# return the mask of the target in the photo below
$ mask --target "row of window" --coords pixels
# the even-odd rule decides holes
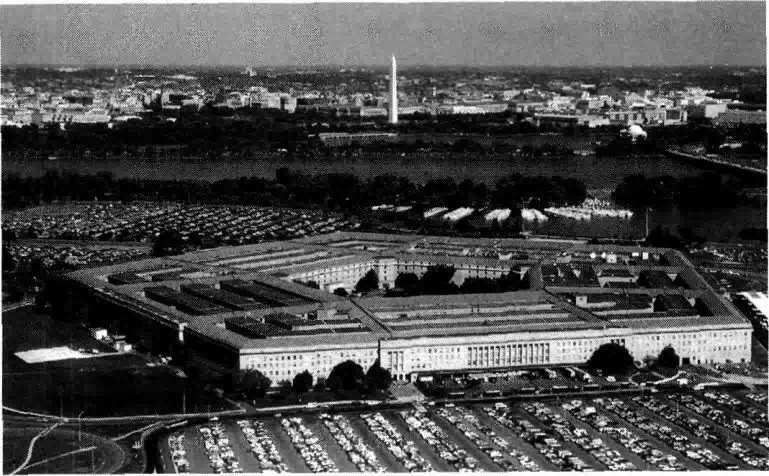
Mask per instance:
[[[388,351],[382,363],[398,373],[410,368],[417,370],[446,368],[456,366],[460,360],[466,361],[468,366],[490,366],[542,363],[551,362],[551,342],[537,343],[507,344],[463,347],[455,346],[425,347],[406,350]],[[306,369],[319,369],[322,373],[345,360],[353,360],[362,364],[370,365],[378,357],[375,349],[365,350],[274,355],[253,358],[247,367],[260,369],[269,377],[288,377]],[[739,341],[740,337],[749,337],[749,331],[735,331],[727,333],[718,332],[703,334],[697,333],[668,334],[647,336],[655,348],[670,344],[678,348],[686,355],[694,352],[693,346],[699,345],[699,352],[706,351],[715,352],[749,350],[750,346],[746,340]],[[627,339],[621,338],[613,339],[582,339],[554,342],[558,347],[558,354],[564,356],[566,360],[585,359],[600,345],[606,342],[613,342],[625,346]]]

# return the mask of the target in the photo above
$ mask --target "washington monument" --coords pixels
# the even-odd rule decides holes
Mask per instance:
[[[397,81],[396,60],[394,54],[392,57],[392,61],[390,77],[390,96],[389,119],[389,124],[397,124],[398,120],[398,109],[397,86]]]

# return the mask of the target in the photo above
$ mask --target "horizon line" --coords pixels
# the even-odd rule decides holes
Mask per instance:
[[[11,67],[68,67],[88,69],[103,68],[208,68],[262,69],[283,68],[340,68],[344,69],[361,68],[389,68],[386,63],[352,65],[336,64],[311,64],[307,65],[297,64],[267,64],[255,66],[247,64],[178,64],[168,63],[164,64],[124,63],[96,63],[86,64],[64,63],[9,63],[1,62],[0,68]],[[404,67],[419,68],[572,68],[576,69],[597,68],[708,68],[712,67],[725,68],[766,68],[767,64],[709,64],[705,63],[669,65],[663,64],[646,64],[630,65],[608,64],[568,65],[551,64],[547,65],[523,64],[447,64],[438,65],[424,64],[405,64]],[[395,55],[391,56],[396,59]]]

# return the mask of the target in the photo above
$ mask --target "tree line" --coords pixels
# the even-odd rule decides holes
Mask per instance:
[[[401,273],[396,278],[393,289],[387,292],[388,296],[444,295],[455,294],[497,293],[515,291],[528,288],[528,274],[522,278],[520,274],[513,271],[503,274],[497,278],[467,277],[460,286],[452,281],[456,271],[453,266],[429,266],[427,271],[420,277],[413,273]]]
[[[236,205],[290,206],[326,209],[332,211],[359,211],[378,204],[417,204],[452,207],[468,206],[479,208],[488,205],[505,207],[580,204],[587,195],[585,184],[574,178],[510,175],[493,184],[467,179],[458,182],[450,177],[430,180],[423,183],[412,182],[408,177],[386,174],[364,179],[352,173],[329,173],[312,175],[281,168],[276,171],[275,178],[247,177],[220,180],[212,182],[193,180],[155,180],[132,178],[116,178],[104,171],[93,175],[54,171],[48,171],[40,177],[22,177],[15,173],[2,178],[2,203],[5,208],[19,208],[57,201],[81,201],[102,200],[126,202],[150,200]]]
[[[383,368],[378,358],[365,373],[360,364],[349,359],[334,366],[327,377],[320,376],[316,378],[307,370],[300,372],[291,380],[285,380],[278,383],[278,388],[284,395],[291,393],[301,396],[312,390],[319,392],[330,391],[334,393],[342,393],[362,395],[380,395],[387,390],[392,382],[392,377],[390,371]],[[262,399],[273,385],[273,381],[257,369],[244,369],[239,372],[234,388],[235,392],[248,399]]]
[[[621,205],[637,209],[651,208],[660,209],[668,209],[673,206],[689,209],[694,209],[710,207],[725,208],[733,207],[739,204],[752,202],[741,193],[748,184],[743,180],[735,177],[724,176],[720,173],[708,171],[696,176],[677,178],[668,175],[649,177],[642,174],[636,174],[626,177],[618,184],[613,193],[613,198]]]

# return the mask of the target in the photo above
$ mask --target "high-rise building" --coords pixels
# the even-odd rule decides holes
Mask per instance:
[[[398,120],[398,109],[397,86],[397,81],[396,60],[393,54],[392,61],[390,77],[390,96],[389,119],[390,124],[397,124]]]

